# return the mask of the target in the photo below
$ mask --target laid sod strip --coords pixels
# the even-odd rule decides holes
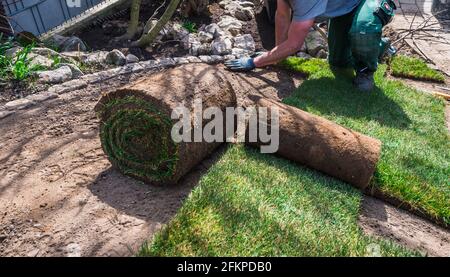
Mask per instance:
[[[202,142],[190,143],[186,141],[175,143],[172,137],[172,127],[179,122],[171,119],[172,110],[179,108],[185,108],[191,113],[187,114],[190,123],[195,99],[201,99],[203,109],[210,107],[217,107],[223,110],[227,107],[236,107],[236,101],[234,93],[226,81],[221,76],[215,67],[204,65],[187,65],[164,71],[142,78],[131,85],[112,92],[103,96],[96,107],[100,120],[100,135],[103,148],[112,164],[125,174],[152,184],[168,185],[175,183],[214,150],[221,142],[212,143]]]
[[[307,59],[294,57],[290,57],[280,62],[279,65],[287,69],[309,76],[321,70],[323,70],[323,68],[327,66],[327,62],[325,60],[321,59]]]
[[[357,225],[357,221],[361,199],[361,192],[347,184],[273,155],[260,154],[258,150],[249,147],[230,145],[228,150],[217,163],[212,166],[191,194],[175,217],[154,238],[152,242],[143,246],[137,255],[144,256],[373,256],[405,256],[418,255],[391,242],[377,239],[364,235]]]
[[[382,154],[371,184],[386,194],[425,212],[437,221],[446,225],[450,224],[450,140],[448,131],[445,124],[444,101],[406,86],[402,82],[389,80],[383,77],[387,68],[382,64],[375,77],[377,87],[372,93],[362,93],[354,89],[350,82],[342,78],[335,78],[323,60],[324,66],[312,75],[294,92],[292,96],[284,100],[285,103],[326,118],[344,126],[378,139],[382,141]],[[307,66],[309,62],[301,61]]]
[[[390,70],[392,75],[398,77],[402,77],[421,80],[440,82],[444,82],[445,78],[443,74],[431,68],[423,61],[419,59],[411,57],[403,56],[399,55],[394,57],[391,61],[390,66]]]
[[[375,170],[376,164],[379,160],[381,149],[381,142],[375,139],[341,126],[322,117],[316,116],[291,106],[286,105],[273,100],[257,96],[251,96],[252,100],[256,103],[258,109],[267,109],[269,114],[277,112],[278,116],[277,128],[279,137],[279,144],[277,148],[276,154],[280,156],[317,170],[344,181],[354,186],[363,190],[367,188]],[[249,144],[259,147],[266,144],[259,141]],[[262,122],[267,122],[267,118],[261,118]],[[273,125],[272,121],[269,125]]]

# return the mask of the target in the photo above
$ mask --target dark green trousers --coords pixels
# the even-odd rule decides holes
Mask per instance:
[[[331,19],[329,23],[329,35],[328,39],[329,49],[329,62],[332,67],[345,68],[353,67],[356,71],[363,71],[365,70],[373,72],[377,70],[378,62],[379,58],[383,53],[386,46],[382,39],[382,31],[383,25],[380,19],[374,13],[380,4],[381,0],[363,0],[355,10],[348,14]]]

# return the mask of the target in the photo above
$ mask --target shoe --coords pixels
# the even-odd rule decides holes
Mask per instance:
[[[365,71],[361,71],[356,73],[356,77],[353,82],[354,86],[359,90],[364,92],[368,92],[374,89],[374,74],[373,72]]]
[[[397,50],[394,46],[393,47],[389,38],[384,37],[381,39],[380,46],[380,51],[379,60],[380,64],[384,59],[389,59],[396,55],[397,54]]]

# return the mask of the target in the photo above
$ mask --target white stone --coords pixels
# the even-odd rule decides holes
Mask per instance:
[[[217,24],[222,30],[227,31],[233,34],[234,35],[240,32],[243,26],[242,22],[235,18],[231,16],[226,15],[222,17],[222,18]]]
[[[158,60],[159,64],[163,67],[167,67],[176,65],[175,61],[173,60],[175,59],[169,58],[166,58]]]
[[[200,57],[192,56],[185,56],[185,57],[189,62],[190,63],[199,63],[202,61],[198,58]]]
[[[245,35],[240,35],[235,37],[234,40],[234,47],[254,52],[255,50],[255,42],[253,38],[250,34],[243,34]]]
[[[305,52],[298,52],[296,55],[297,57],[307,59],[311,59],[312,57],[312,56]]]
[[[234,16],[238,19],[244,21],[249,21],[251,20],[255,17],[254,12],[252,8],[242,8],[234,11]]]
[[[244,49],[238,48],[233,48],[231,54],[235,56],[241,58],[239,57],[250,56],[253,52],[254,51],[249,51]]]
[[[6,118],[7,117],[15,113],[15,111],[4,110],[0,110],[0,119]]]
[[[200,31],[198,34],[198,38],[201,43],[209,43],[213,41],[214,37],[214,35],[208,32],[204,31]]]
[[[139,64],[145,69],[154,69],[159,67],[159,62],[155,60],[147,60],[149,61],[140,62]]]
[[[22,98],[12,101],[11,101],[5,104],[4,107],[8,110],[19,110],[24,109],[30,106],[35,104],[36,103],[26,98]]]
[[[189,60],[183,57],[177,57],[173,58],[173,59],[177,65],[188,64],[189,62]]]
[[[81,61],[86,64],[90,65],[95,64],[102,64],[106,63],[106,57],[108,54],[108,52],[106,51],[97,51],[99,52],[95,52],[86,56],[80,56]],[[81,52],[71,52],[75,54],[79,53]]]
[[[88,49],[87,48],[83,41],[79,38],[75,36],[69,37],[62,36],[57,34],[53,35],[53,36],[46,40],[46,42],[54,47],[58,48],[61,52],[72,51],[85,51]]]
[[[225,59],[223,56],[219,55],[211,55],[210,57],[212,58],[213,62],[218,63],[224,61]]]
[[[226,35],[226,32],[221,29],[216,23],[212,23],[212,24],[205,26],[204,31],[214,36],[213,37],[215,40],[218,37]]]
[[[66,66],[63,66],[59,68],[54,70],[36,72],[36,73],[40,80],[40,82],[53,84],[60,83],[70,80],[72,77],[72,71],[70,67]]]
[[[188,35],[189,35],[189,31],[187,31],[180,23],[174,22],[176,23],[171,24],[169,28],[169,32],[173,39],[177,40],[181,40]]]
[[[111,51],[106,55],[106,63],[115,65],[120,66],[125,65],[127,60],[125,56],[120,50],[115,49]]]
[[[5,56],[9,58],[11,58],[15,57],[17,53],[23,50],[23,47],[17,46],[11,48],[6,50],[5,52]]]
[[[29,54],[28,58],[30,67],[34,67],[39,66],[46,68],[51,68],[54,62],[53,60],[41,55],[35,54]]]
[[[71,69],[72,73],[72,78],[79,78],[85,74],[76,66],[76,65],[68,63],[61,63],[57,65],[57,68],[59,68],[63,66],[67,66]]]
[[[198,57],[201,61],[201,62],[205,63],[210,64],[214,62],[213,58],[210,56],[204,55],[202,55]]]
[[[307,53],[315,57],[321,49],[326,50],[327,46],[326,48],[327,43],[325,40],[318,31],[310,31],[305,40],[305,44],[307,51]]]
[[[135,63],[139,62],[139,58],[136,56],[132,54],[128,54],[126,57],[126,62],[129,63]]]
[[[58,94],[52,92],[46,91],[44,92],[42,92],[35,94],[30,95],[25,98],[27,99],[37,103],[45,101],[51,99],[57,98],[58,96]]]
[[[94,83],[94,79],[93,75],[95,74],[89,74],[91,75],[86,75],[81,78],[83,79],[78,79],[69,81],[62,84],[56,85],[53,86],[48,89],[48,92],[57,94],[61,94],[69,92],[87,87],[88,83]]]
[[[320,49],[316,56],[317,58],[322,59],[327,59],[328,57],[328,52],[326,50],[322,49]]]
[[[212,49],[212,53],[215,55],[223,55],[230,54],[232,50],[233,46],[231,39],[228,37],[221,37],[214,40],[211,45]]]
[[[244,0],[243,1],[239,1],[239,3],[242,7],[247,8],[247,7],[254,8],[255,6],[255,4],[253,2]]]
[[[190,54],[194,56],[205,55],[210,55],[212,52],[212,48],[210,43],[207,43],[203,44],[198,44],[192,45],[192,46],[190,50]]]

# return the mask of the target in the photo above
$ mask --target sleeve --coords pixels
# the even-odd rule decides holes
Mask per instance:
[[[293,21],[302,21],[306,20],[313,19],[325,13],[327,8],[328,0],[293,0],[292,3],[293,17]]]

